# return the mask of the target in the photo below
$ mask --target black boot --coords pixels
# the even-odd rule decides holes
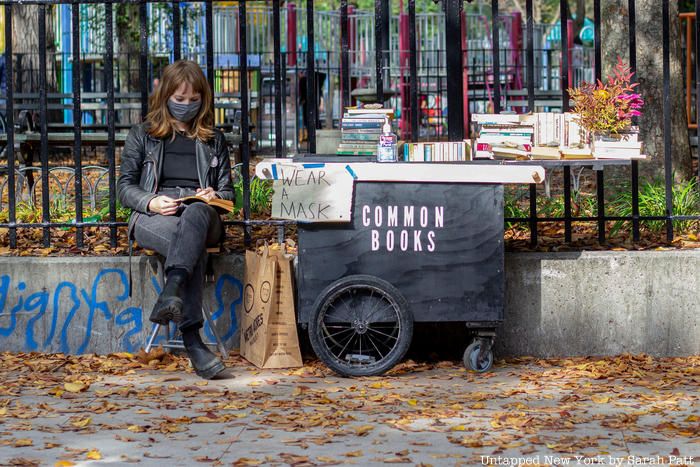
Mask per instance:
[[[149,321],[163,325],[167,325],[169,321],[178,322],[182,320],[183,301],[184,287],[188,277],[186,269],[176,268],[168,272],[165,285],[150,315]]]
[[[205,379],[211,379],[220,373],[225,370],[225,364],[213,353],[209,349],[202,341],[198,328],[189,328],[182,331],[184,345],[193,367],[197,375]]]

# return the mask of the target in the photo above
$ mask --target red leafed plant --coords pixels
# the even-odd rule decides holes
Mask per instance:
[[[628,127],[631,123],[631,117],[640,116],[644,102],[641,96],[633,91],[639,84],[630,82],[634,74],[628,65],[627,67],[618,56],[618,61],[613,71],[613,75],[609,76],[606,84],[599,80],[595,83],[583,82],[579,87],[568,90],[570,97],[574,103],[574,112],[578,114],[579,124],[586,130],[593,133],[609,133],[616,134]]]

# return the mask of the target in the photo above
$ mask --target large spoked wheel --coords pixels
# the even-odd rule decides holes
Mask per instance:
[[[393,367],[405,354],[411,343],[413,328],[413,319],[405,299],[396,288],[386,281],[369,275],[356,275],[343,278],[335,282],[321,293],[314,305],[315,314],[309,325],[310,341],[317,356],[331,369],[342,376],[369,376],[381,374]]]

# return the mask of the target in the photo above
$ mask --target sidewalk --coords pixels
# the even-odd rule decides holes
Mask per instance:
[[[499,362],[489,374],[471,374],[455,361],[432,364],[404,363],[383,377],[344,380],[314,361],[297,370],[259,371],[235,356],[229,360],[231,378],[204,382],[188,370],[186,360],[165,354],[152,361],[129,355],[66,357],[60,355],[0,353],[0,465],[153,465],[182,466],[205,465],[327,465],[350,464],[361,466],[403,463],[414,465],[660,465],[700,465],[700,357],[655,360],[644,356],[555,360],[524,359]]]

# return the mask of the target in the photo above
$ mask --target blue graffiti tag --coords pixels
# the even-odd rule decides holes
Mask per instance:
[[[237,292],[237,298],[230,303],[229,308],[229,313],[230,323],[227,333],[220,337],[225,342],[233,336],[238,327],[235,312],[236,306],[242,304],[243,290],[243,284],[236,278],[228,274],[222,274],[217,281],[215,289],[215,298],[217,309],[212,315],[212,321],[216,322],[224,313],[225,304],[223,298],[223,288],[226,283],[231,284]],[[215,338],[209,326],[205,326],[205,333],[210,340]]]
[[[27,284],[21,280],[14,286],[10,275],[0,275],[0,330],[0,337],[10,337],[20,329],[22,321],[18,319],[18,315],[27,316],[24,337],[24,349],[12,349],[31,351],[51,349],[66,353],[83,353],[88,350],[98,320],[117,326],[111,332],[118,341],[118,347],[126,351],[133,352],[143,345],[140,338],[144,330],[143,308],[128,305],[129,295],[128,275],[121,269],[107,268],[99,271],[88,289],[80,288],[70,281],[59,282],[53,290],[44,289],[25,295]],[[242,283],[230,274],[221,274],[216,283],[214,296],[216,310],[211,317],[215,323],[225,315],[229,316],[224,339],[229,340],[237,330],[236,307],[242,303]],[[229,303],[224,299],[229,287],[234,290],[229,293],[236,298]],[[160,293],[159,282],[152,277],[152,283],[156,294]],[[13,286],[17,292],[16,303],[9,302]],[[168,334],[172,338],[177,329],[171,328]],[[211,330],[207,327],[204,332],[212,339]],[[86,318],[77,320],[78,313]],[[42,331],[49,329],[47,334],[42,336]]]

